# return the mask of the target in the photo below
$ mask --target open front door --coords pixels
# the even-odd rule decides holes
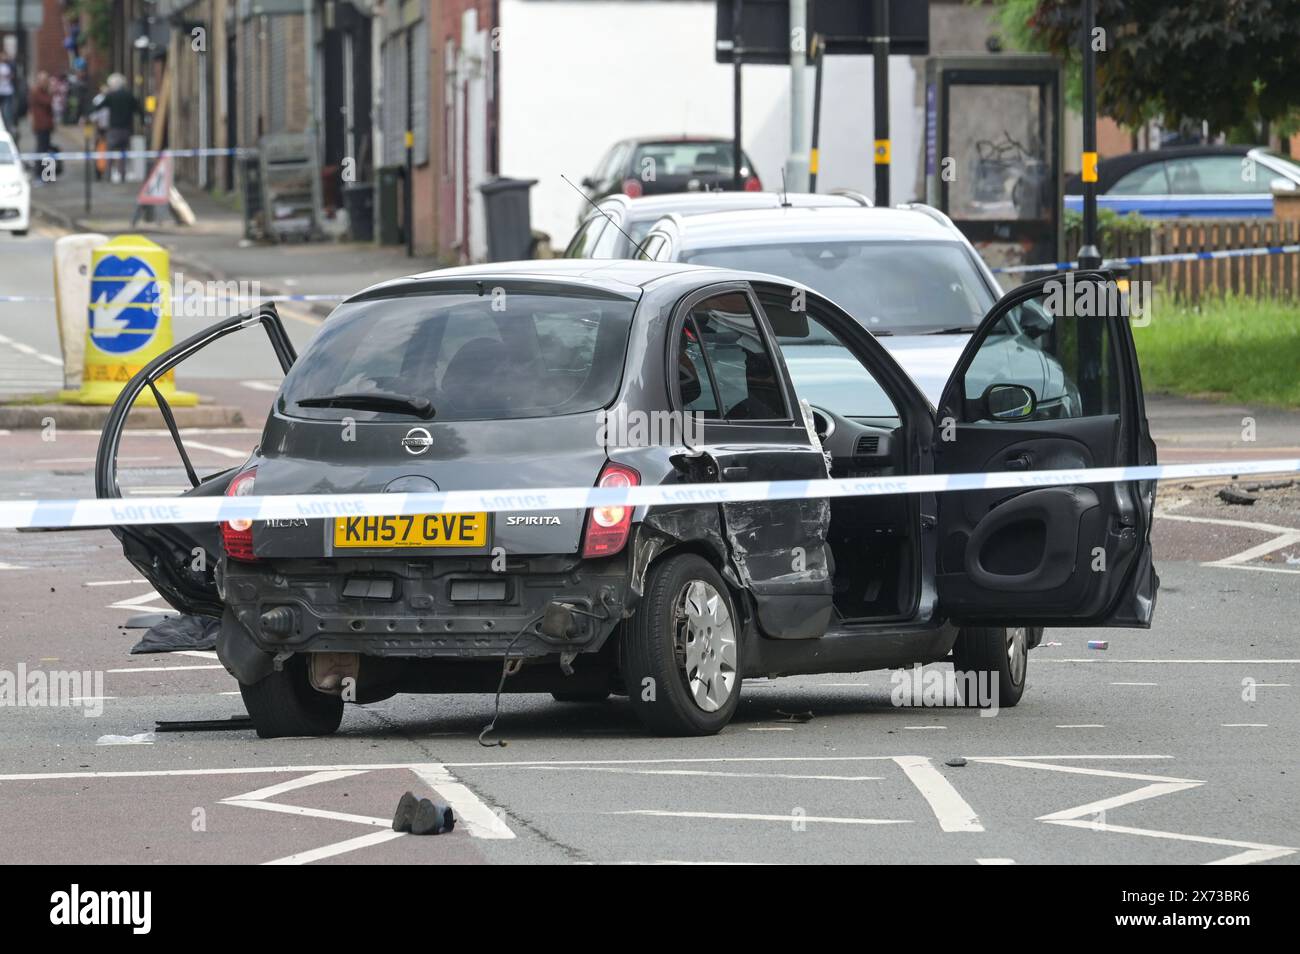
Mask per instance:
[[[119,484],[119,448],[126,430],[128,415],[140,397],[148,393],[157,404],[176,446],[189,488],[181,496],[221,496],[239,468],[234,466],[209,475],[200,475],[190,459],[169,404],[154,383],[194,354],[225,337],[260,324],[266,333],[281,371],[286,373],[295,359],[296,353],[273,305],[268,305],[218,322],[153,359],[127,383],[108,413],[97,452],[95,474],[97,497],[116,498],[125,496]],[[119,526],[111,530],[122,541],[124,555],[168,603],[183,613],[220,617],[222,606],[212,574],[221,551],[219,525],[207,524]]]
[[[1052,470],[1154,464],[1155,449],[1148,432],[1138,368],[1128,317],[1129,303],[1107,272],[1058,274],[1017,288],[997,303],[971,339],[946,386],[939,407],[934,453],[936,473]],[[996,625],[1149,626],[1158,582],[1152,566],[1149,537],[1154,499],[1154,481],[1020,489],[946,492],[939,495],[937,586],[941,608],[954,622]]]

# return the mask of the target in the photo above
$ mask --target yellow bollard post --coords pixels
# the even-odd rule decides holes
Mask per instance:
[[[61,398],[75,404],[104,405],[114,403],[124,384],[147,363],[173,345],[168,251],[140,235],[124,235],[93,249],[91,261],[91,285],[81,391],[62,393]],[[198,394],[176,391],[173,372],[169,371],[155,382],[160,392],[171,406],[195,406],[198,402]],[[155,404],[151,391],[146,390],[138,399],[141,404]]]

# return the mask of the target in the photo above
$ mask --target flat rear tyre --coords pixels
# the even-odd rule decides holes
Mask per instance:
[[[297,736],[326,736],[334,733],[341,723],[344,704],[341,697],[320,692],[311,686],[307,670],[307,655],[296,654],[286,661],[281,670],[272,672],[256,684],[240,684],[241,695],[259,738],[273,738]]]

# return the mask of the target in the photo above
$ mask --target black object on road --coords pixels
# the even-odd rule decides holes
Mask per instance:
[[[210,651],[215,650],[217,636],[220,630],[220,621],[213,617],[186,614],[166,617],[150,626],[143,637],[131,650],[131,654],[144,654],[199,650]]]
[[[227,719],[202,720],[156,721],[154,732],[228,731],[233,730],[248,730],[254,728],[251,718],[245,714],[240,716],[232,716]]]
[[[392,829],[399,832],[407,832],[417,835],[439,834],[449,832],[454,829],[455,820],[452,808],[448,805],[425,798],[418,798],[409,790],[401,798],[393,818]]]

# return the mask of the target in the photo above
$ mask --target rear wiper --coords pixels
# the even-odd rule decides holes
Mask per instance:
[[[956,326],[923,333],[929,335],[944,335],[967,334],[973,334],[977,329],[972,326]]]
[[[369,392],[345,393],[299,399],[293,403],[301,407],[332,407],[405,413],[431,420],[435,413],[432,403],[427,398],[380,391]]]

